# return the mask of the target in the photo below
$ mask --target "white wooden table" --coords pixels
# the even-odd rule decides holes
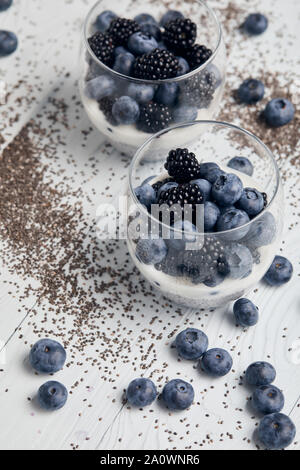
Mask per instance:
[[[66,406],[54,414],[43,412],[36,406],[34,397],[38,388],[46,379],[33,373],[27,365],[28,347],[40,337],[35,332],[47,327],[55,315],[61,316],[43,298],[35,311],[37,299],[33,296],[19,300],[30,281],[9,273],[5,267],[0,274],[0,338],[3,346],[0,369],[0,449],[257,449],[253,434],[258,421],[247,402],[250,391],[239,382],[245,368],[254,360],[269,360],[277,369],[276,385],[284,390],[286,398],[285,413],[289,414],[299,428],[298,436],[290,449],[300,449],[300,332],[299,247],[299,208],[292,206],[291,192],[299,195],[299,170],[291,164],[292,158],[299,154],[299,148],[291,148],[287,155],[276,155],[282,170],[289,176],[284,184],[287,197],[283,252],[294,264],[294,276],[288,284],[276,289],[260,284],[250,297],[260,308],[261,315],[259,325],[245,331],[234,325],[230,311],[198,312],[169,305],[156,293],[144,296],[142,286],[149,292],[149,287],[133,269],[123,242],[118,246],[116,265],[130,279],[136,291],[136,307],[128,314],[124,310],[129,295],[124,284],[119,286],[119,296],[111,311],[99,319],[104,334],[118,337],[102,370],[93,364],[93,359],[99,360],[100,343],[86,349],[83,353],[74,353],[70,367],[66,367],[54,376],[72,391]],[[85,139],[83,132],[91,127],[84,111],[71,97],[78,94],[76,78],[81,25],[94,0],[15,0],[13,8],[0,15],[0,28],[14,30],[18,35],[20,43],[16,54],[0,60],[0,79],[5,82],[10,93],[7,103],[0,107],[0,131],[8,143],[32,117],[36,119],[43,107],[41,122],[47,127],[47,112],[53,106],[47,98],[65,99],[69,106],[67,112],[70,130],[64,129],[63,124],[56,124],[64,136],[64,145],[57,145],[56,158],[51,160],[41,154],[42,161],[48,165],[53,178],[59,180],[56,169],[63,168],[76,189],[80,187],[89,198],[82,199],[86,221],[92,226],[97,205],[118,191],[125,192],[128,162],[102,142],[96,130],[92,130]],[[242,41],[236,28],[243,18],[242,14],[234,15],[229,24],[228,1],[210,1],[211,6],[218,6],[219,19],[224,20],[227,11],[226,40],[230,47],[228,86],[232,89],[240,83],[235,71],[245,69],[245,78],[261,74],[262,64],[259,57],[264,57],[264,74],[278,72],[278,79],[283,82],[292,76],[294,83],[291,90],[299,113],[299,65],[297,61],[300,37],[300,6],[298,0],[232,1],[247,12],[262,11],[270,17],[270,28],[263,37]],[[195,403],[190,410],[182,413],[169,413],[158,403],[143,411],[129,409],[122,404],[122,393],[131,379],[140,375],[140,366],[145,375],[151,375],[160,386],[168,379],[179,377],[193,382],[196,394]],[[234,370],[223,379],[212,380],[199,373],[192,363],[179,362],[170,345],[170,335],[188,325],[200,327],[208,334],[211,345],[227,348],[233,354]],[[234,122],[252,130],[246,112],[244,121],[238,113]],[[66,325],[71,327],[74,319],[66,317]],[[16,112],[16,99],[25,95],[27,99],[21,99]],[[20,119],[13,122],[17,111]],[[47,324],[42,323],[47,311]]]

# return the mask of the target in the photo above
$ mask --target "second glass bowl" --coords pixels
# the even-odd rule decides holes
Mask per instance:
[[[194,0],[187,2],[181,2],[180,6],[167,0],[125,0],[121,2],[116,0],[100,0],[91,10],[87,16],[84,27],[80,58],[80,92],[83,104],[90,119],[95,126],[117,150],[132,156],[145,140],[149,138],[149,134],[140,129],[138,123],[127,125],[117,125],[111,117],[111,110],[115,99],[124,96],[131,95],[132,85],[146,85],[154,90],[151,96],[157,93],[159,87],[171,84],[177,95],[176,102],[168,107],[173,123],[204,119],[211,119],[216,117],[222,96],[224,85],[226,57],[221,28],[214,12],[201,0]],[[187,18],[191,18],[197,25],[198,32],[197,43],[202,44],[211,49],[212,54],[208,61],[197,69],[185,75],[171,79],[154,81],[137,79],[123,75],[109,68],[97,59],[89,45],[88,38],[96,31],[95,22],[99,14],[106,10],[112,10],[120,17],[132,19],[137,15],[143,13],[150,13],[158,22],[169,9],[179,10]],[[97,95],[97,81],[104,81],[111,85],[111,91],[103,98]],[[164,129],[162,124],[155,132]],[[139,103],[140,107],[148,103]]]

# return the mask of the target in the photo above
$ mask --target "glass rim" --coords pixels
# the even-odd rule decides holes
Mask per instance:
[[[179,124],[169,127],[153,135],[145,141],[143,145],[138,149],[133,158],[129,167],[129,187],[130,195],[136,204],[148,218],[152,220],[157,224],[158,220],[154,218],[152,214],[148,212],[146,208],[140,203],[135,193],[133,185],[132,177],[136,162],[141,154],[152,141],[173,130],[189,127],[193,125],[211,125],[209,126],[217,125],[221,127],[231,129],[239,132],[249,137],[265,150],[268,155],[269,156],[275,170],[276,185],[274,193],[272,197],[263,210],[246,224],[226,231],[214,232],[191,232],[184,230],[176,229],[159,221],[159,225],[175,233],[179,233],[196,236],[215,236],[235,233],[248,226],[250,231],[251,225],[261,217],[269,210],[277,195],[280,184],[280,178],[279,169],[274,156],[270,149],[257,137],[249,131],[241,127],[224,121],[204,120],[196,120],[196,121]]]
[[[89,44],[88,39],[88,26],[93,15],[98,6],[100,5],[103,0],[98,0],[94,6],[90,9],[85,19],[83,26],[83,31],[84,43],[86,48],[88,52],[95,62],[101,66],[107,71],[114,75],[118,78],[123,80],[125,79],[134,83],[154,85],[158,85],[166,83],[175,83],[188,79],[192,77],[196,74],[203,70],[213,61],[217,54],[219,50],[221,44],[222,38],[222,30],[221,25],[216,14],[212,8],[206,4],[205,0],[193,0],[194,2],[199,4],[204,7],[213,18],[218,30],[218,38],[217,43],[213,52],[209,59],[206,62],[196,69],[191,71],[188,73],[181,76],[167,79],[153,80],[148,80],[131,77],[128,76],[115,71],[111,68],[107,66],[101,61],[96,57]]]

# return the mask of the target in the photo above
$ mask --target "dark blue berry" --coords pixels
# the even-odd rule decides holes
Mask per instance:
[[[48,381],[39,388],[38,393],[38,398],[40,406],[44,409],[50,411],[57,410],[63,407],[67,400],[68,396],[68,392],[65,386],[59,382],[55,381]]]
[[[237,207],[243,210],[251,217],[253,217],[257,215],[263,210],[264,206],[264,199],[263,195],[259,191],[254,188],[244,188],[241,196],[237,203]]]
[[[202,367],[205,372],[213,376],[219,377],[224,376],[229,373],[232,367],[233,363],[231,355],[227,351],[223,349],[218,348],[214,348],[205,352],[200,362]]]
[[[219,205],[224,206],[229,206],[235,204],[240,198],[242,194],[243,190],[243,186],[242,182],[238,176],[234,174],[230,173],[229,174],[221,175],[216,179],[212,187],[212,197]]]
[[[103,33],[105,33],[108,29],[112,21],[117,18],[117,15],[111,11],[108,10],[103,12],[99,15],[98,16],[96,20],[96,26],[97,30]]]
[[[208,162],[200,164],[199,176],[204,179],[208,180],[212,185],[220,175],[224,175],[225,174],[219,167],[216,163],[212,162]]]
[[[142,184],[142,185],[136,188],[135,189],[135,194],[141,204],[145,206],[148,210],[150,209],[152,204],[155,204],[157,199],[155,190],[154,189],[150,184]]]
[[[290,281],[293,273],[293,267],[290,261],[286,257],[276,255],[269,269],[263,278],[266,282],[272,286],[279,286],[284,284]]]
[[[175,123],[177,123],[192,122],[196,120],[198,115],[198,111],[197,107],[182,105],[177,107],[176,107],[173,112],[173,119]]]
[[[294,424],[289,417],[281,413],[274,413],[264,417],[261,421],[258,429],[258,433],[259,439],[265,447],[269,450],[278,450],[283,449],[289,446],[293,441],[296,435],[296,428]]]
[[[251,176],[253,175],[254,169],[252,164],[248,158],[240,156],[236,156],[238,157],[233,157],[228,163],[227,165],[228,167],[236,170]]]
[[[245,375],[246,382],[250,385],[256,386],[267,385],[271,384],[275,380],[276,376],[276,372],[274,367],[270,363],[262,361],[260,361],[251,364],[247,369]]]
[[[254,249],[271,244],[275,238],[276,232],[276,222],[274,216],[270,212],[266,212],[260,217],[252,222],[249,230],[246,236],[243,241],[250,249]]]
[[[168,83],[160,85],[155,95],[155,101],[158,103],[169,106],[173,106],[175,103],[177,99],[179,91],[179,86],[175,83]]]
[[[127,389],[126,393],[126,397],[129,403],[133,406],[140,407],[149,406],[156,399],[157,395],[157,390],[155,385],[150,379],[142,378],[138,378],[131,381]]]
[[[13,32],[2,30],[0,30],[0,57],[8,56],[9,55],[16,51],[18,45],[18,41],[17,37]]]
[[[234,303],[233,310],[237,323],[241,326],[246,327],[254,326],[258,322],[259,314],[258,309],[250,300],[245,298],[241,298]]]
[[[244,211],[236,208],[231,208],[233,209],[227,208],[229,209],[222,213],[218,219],[216,227],[217,227],[217,231],[222,232],[229,231],[234,229],[241,228],[239,230],[235,230],[230,233],[224,236],[227,240],[236,241],[241,239],[246,236],[249,230],[249,226],[243,226],[250,221],[248,214]]]
[[[160,42],[161,40],[162,34],[161,36],[161,31],[158,25],[150,22],[144,22],[140,24],[140,26],[142,33],[144,33],[153,37],[154,37],[157,42]]]
[[[226,273],[218,272],[219,271],[215,271],[210,274],[210,276],[204,281],[204,285],[205,285],[212,288],[217,286],[223,282],[226,276]]]
[[[134,19],[138,24],[142,24],[146,22],[148,23],[157,24],[157,22],[153,16],[147,13],[141,13],[134,17]]]
[[[239,99],[242,103],[251,104],[257,103],[259,101],[263,98],[264,94],[264,85],[260,80],[252,79],[247,79],[242,83],[238,89],[237,94]]]
[[[257,35],[261,34],[267,29],[268,25],[268,19],[262,14],[259,13],[249,14],[245,21],[243,25],[244,30],[249,34],[253,35]]]
[[[126,48],[122,46],[119,46],[115,48],[114,53],[115,57],[116,57],[121,54],[125,54],[129,52]]]
[[[138,103],[130,97],[124,96],[117,100],[114,104],[112,108],[112,112],[113,116],[118,124],[122,124],[127,125],[136,123],[139,117],[140,111]]]
[[[155,49],[157,48],[157,43],[156,39],[148,34],[146,34],[142,32],[137,32],[130,36],[130,37],[128,41],[128,49],[135,55],[140,55],[147,54],[151,52]]]
[[[143,104],[145,104],[149,102],[153,99],[155,91],[154,87],[150,85],[143,84],[139,84],[131,83],[128,87],[127,91],[128,95],[132,98],[137,102]]]
[[[164,184],[159,188],[157,193],[157,197],[159,200],[160,195],[164,192],[170,189],[171,188],[179,186],[177,185],[179,184],[174,181],[173,183],[172,181]]]
[[[166,244],[163,239],[151,240],[145,239],[140,239],[137,244],[136,251],[136,255],[139,261],[143,263],[148,265],[152,265],[160,263],[164,259],[167,254],[167,248]]]
[[[220,215],[220,210],[216,204],[212,202],[208,201],[204,203],[204,229],[207,233],[208,232],[213,230]]]
[[[203,354],[207,349],[208,345],[208,339],[205,333],[198,329],[192,328],[187,328],[187,329],[179,333],[176,338],[175,343],[176,348],[179,355],[181,357],[188,360],[196,360],[200,359]]]
[[[254,409],[258,412],[265,414],[278,413],[283,409],[285,400],[282,392],[276,387],[272,385],[264,385],[257,387],[254,391],[252,398],[252,404]]]
[[[250,275],[252,271],[253,263],[253,259],[252,255],[250,251],[246,246],[239,244],[233,244],[226,249],[225,257],[226,261],[226,265],[229,272],[229,276],[233,279],[242,279]]]
[[[284,98],[275,98],[270,101],[267,105],[263,113],[263,116],[265,120],[270,127],[280,127],[287,124],[294,118],[295,110],[293,104],[288,100]]]
[[[167,242],[168,247],[176,251],[182,251],[186,249],[186,243],[194,243],[196,239],[195,235],[194,235],[197,231],[196,227],[192,223],[187,220],[183,221],[176,221],[173,226],[170,232],[170,238]]]
[[[113,68],[113,70],[124,75],[129,76],[131,75],[132,68],[135,61],[135,59],[134,55],[129,52],[126,53],[117,55]]]
[[[210,199],[211,192],[211,188],[212,186],[210,182],[204,179],[200,179],[202,178],[194,180],[193,181],[192,179],[191,184],[196,184],[200,189],[202,193],[203,197],[203,201],[204,203],[208,200]]]
[[[171,410],[183,410],[189,408],[193,402],[194,398],[194,390],[192,385],[180,379],[174,379],[169,382],[165,385],[162,393],[162,397],[167,407]]]
[[[105,75],[103,76],[99,76],[91,80],[86,83],[85,92],[88,98],[93,99],[99,101],[104,98],[112,95],[116,90],[116,86],[114,80],[110,77]]]
[[[179,62],[179,69],[177,75],[177,76],[181,76],[186,74],[190,71],[190,67],[187,61],[182,57],[177,57],[177,58]]]
[[[0,0],[0,12],[2,12],[6,10],[11,7],[13,0]]]
[[[66,359],[66,352],[62,345],[56,341],[45,338],[47,339],[42,339],[36,342],[32,348],[29,355],[29,361],[31,365],[37,372],[44,373],[54,373],[62,369]]]
[[[174,10],[168,10],[163,16],[161,19],[160,24],[160,25],[164,27],[170,22],[172,22],[176,20],[177,19],[184,18],[184,16],[181,12]]]

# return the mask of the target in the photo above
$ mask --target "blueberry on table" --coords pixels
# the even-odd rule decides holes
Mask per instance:
[[[213,230],[220,215],[220,210],[218,206],[214,203],[210,201],[208,201],[204,203],[204,228],[205,232],[208,232]]]
[[[129,52],[125,52],[127,53],[117,55],[113,66],[113,70],[119,73],[130,77],[132,69],[135,59],[134,55]]]
[[[47,339],[42,339],[36,342],[31,349],[29,356],[29,361],[34,370],[41,373],[54,373],[62,369],[66,359],[66,352],[62,345],[56,341],[46,338]]]
[[[243,186],[242,182],[238,176],[232,173],[227,173],[229,174],[220,175],[215,181],[212,188],[212,197],[219,205],[223,206],[227,206],[235,204],[239,200],[242,195],[243,190]]]
[[[141,55],[146,54],[151,52],[157,48],[158,44],[156,40],[153,36],[150,35],[140,31],[135,33],[131,35],[128,41],[128,48],[131,53],[135,55]]]
[[[87,97],[94,100],[99,101],[103,98],[110,96],[116,91],[116,86],[114,80],[110,77],[106,75],[102,75],[92,79],[87,82],[85,88],[85,93]]]
[[[142,13],[135,16],[134,19],[138,24],[149,23],[156,24],[157,26],[157,22],[153,16],[147,13]]]
[[[278,450],[283,449],[289,446],[293,441],[296,435],[296,428],[294,424],[291,419],[287,416],[281,413],[274,413],[265,416],[261,421],[259,425],[258,432],[259,439],[264,446],[269,450]]]
[[[167,247],[165,242],[161,239],[154,240],[140,239],[137,244],[136,249],[136,256],[139,261],[147,265],[153,265],[159,263],[166,257],[167,253]]]
[[[253,176],[254,169],[252,164],[248,158],[241,156],[236,156],[238,157],[233,157],[228,163],[227,165],[228,167],[236,170],[246,174],[249,176]]]
[[[154,87],[150,85],[142,84],[138,84],[132,83],[128,86],[127,93],[127,94],[137,102],[141,104],[144,104],[149,102],[153,99],[155,91]]]
[[[212,186],[210,182],[204,179],[200,178],[191,181],[191,184],[196,184],[200,189],[203,195],[203,202],[205,202],[209,200],[211,192],[211,188]]]
[[[233,312],[237,322],[241,326],[246,327],[253,326],[258,323],[258,318],[259,314],[258,309],[250,300],[245,298],[241,298],[235,302],[233,308]]]
[[[126,391],[126,397],[128,401],[132,406],[141,407],[147,406],[151,404],[156,399],[157,395],[157,390],[155,385],[150,379],[144,378],[138,378],[131,381]]]
[[[253,221],[247,234],[243,241],[250,249],[254,249],[271,244],[275,238],[276,232],[276,222],[274,217],[271,212],[266,212],[257,219]]]
[[[180,19],[184,18],[184,16],[181,12],[174,10],[168,10],[163,16],[161,19],[160,23],[160,27],[161,26],[165,27],[169,22],[172,22],[178,19]]]
[[[246,187],[243,191],[241,196],[237,203],[238,208],[245,211],[249,216],[249,217],[253,217],[259,214],[263,210],[264,206],[264,198],[261,192],[254,188],[250,188]]]
[[[208,345],[208,339],[205,333],[198,329],[192,328],[187,328],[187,329],[179,333],[176,338],[175,343],[176,348],[179,355],[181,357],[188,360],[196,360],[200,359],[203,354],[207,349]]]
[[[233,279],[243,279],[247,277],[251,274],[253,265],[253,258],[251,253],[249,249],[244,245],[235,243],[226,249],[225,255],[227,267],[229,272],[229,276]]]
[[[148,210],[151,208],[151,205],[156,203],[156,194],[155,190],[150,184],[146,183],[138,187],[134,190],[136,196],[140,203],[145,206]]]
[[[282,392],[276,387],[272,385],[263,385],[256,388],[252,396],[252,405],[255,410],[260,413],[265,414],[278,413],[283,409],[285,400]]]
[[[167,383],[163,388],[162,397],[167,407],[171,410],[184,410],[190,407],[193,402],[194,398],[194,390],[192,385],[180,379],[174,379]]]
[[[276,372],[274,367],[270,363],[262,361],[260,361],[251,364],[247,369],[245,375],[246,382],[250,385],[258,386],[267,385],[271,384],[275,380],[276,376]]]
[[[138,103],[130,97],[124,96],[118,99],[114,104],[112,108],[112,113],[114,118],[118,124],[128,125],[136,123],[140,115],[140,111]]]
[[[220,175],[224,175],[225,174],[215,162],[206,162],[200,164],[199,174],[200,178],[207,179],[205,180],[209,181],[212,185]]]
[[[223,211],[217,221],[217,225],[216,225],[218,232],[223,232],[232,230],[232,232],[225,235],[224,236],[227,240],[236,241],[241,239],[247,235],[249,228],[248,226],[242,227],[250,221],[248,214],[244,211],[240,209],[233,207]],[[234,231],[233,229],[239,229]]]
[[[261,34],[267,29],[268,25],[268,20],[265,15],[264,15],[260,13],[256,13],[248,15],[243,25],[243,28],[248,34],[253,35],[259,35]]]
[[[241,103],[252,104],[256,103],[262,99],[264,95],[264,85],[260,80],[252,79],[247,79],[242,83],[238,89],[237,94],[238,97]]]
[[[272,286],[279,286],[289,282],[292,276],[293,272],[293,267],[290,261],[286,257],[276,255],[269,269],[265,275],[263,279]]]
[[[12,32],[4,30],[0,30],[0,57],[4,57],[9,55],[13,53],[17,48],[18,44],[18,40],[16,35]]]
[[[295,110],[294,106],[288,99],[282,98],[275,98],[270,101],[266,106],[263,112],[263,116],[267,124],[271,127],[276,127],[274,128],[280,127],[287,124],[294,118]]]
[[[232,367],[233,363],[231,355],[227,351],[223,349],[218,348],[214,348],[205,352],[201,358],[200,363],[204,371],[209,374],[213,376],[219,377],[224,376],[229,373]]]
[[[173,106],[175,103],[177,99],[179,91],[179,86],[175,83],[167,83],[159,86],[157,91],[155,95],[155,101],[158,103],[169,106]]]
[[[144,22],[140,24],[140,26],[142,33],[144,33],[151,36],[151,37],[155,38],[156,41],[159,42],[161,41],[161,31],[158,25],[152,22]],[[158,48],[158,43],[157,46]]]
[[[109,10],[107,10],[98,15],[98,16],[95,23],[97,30],[98,30],[103,33],[107,31],[112,21],[117,18],[117,15],[113,12]]]
[[[181,123],[192,122],[196,120],[198,116],[198,108],[193,106],[181,105],[177,107],[176,107],[173,112],[173,119],[175,123]]]
[[[11,7],[13,0],[0,0],[0,12],[2,12],[6,10]]]
[[[68,392],[65,386],[59,382],[55,381],[48,381],[41,386],[38,391],[38,398],[40,406],[44,409],[50,411],[57,410],[63,407],[67,400],[68,396]]]

